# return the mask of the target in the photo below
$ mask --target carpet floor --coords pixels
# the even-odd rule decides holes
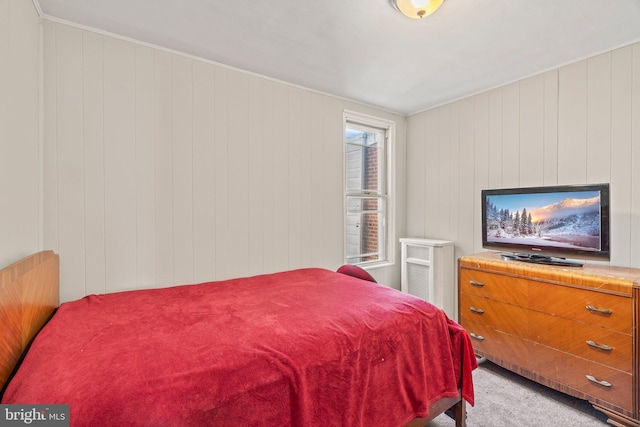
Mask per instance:
[[[606,416],[592,408],[588,402],[574,398],[538,384],[504,369],[490,362],[484,362],[474,372],[475,406],[467,405],[467,427],[599,427],[606,426]],[[428,424],[428,427],[451,427],[456,425],[452,419],[443,414]]]

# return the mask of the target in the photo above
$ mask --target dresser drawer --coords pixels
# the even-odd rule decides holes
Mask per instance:
[[[460,271],[459,283],[461,292],[482,297],[489,297],[494,300],[503,302],[523,307],[528,307],[528,291],[529,281],[525,279],[517,278],[510,276],[473,270],[462,268]]]
[[[511,364],[520,365],[526,365],[528,350],[531,343],[509,334],[498,331],[486,325],[467,320],[462,322],[462,326],[469,332],[474,349],[476,353],[482,356],[491,356],[499,358]]]
[[[568,387],[610,403],[629,411],[633,411],[632,384],[632,375],[588,360],[555,350],[540,344],[533,344],[529,350],[529,369],[536,375],[548,378],[559,382]],[[601,385],[589,380],[586,376],[591,376],[594,380],[608,382],[610,386]]]
[[[632,372],[632,336],[627,334],[580,322],[573,321],[559,317],[533,311],[530,311],[528,321],[528,333],[527,337],[531,340],[568,353],[606,365],[616,369],[630,373]]]
[[[460,311],[459,315],[462,320],[469,320],[487,325],[497,330],[520,336],[527,336],[528,310],[512,305],[473,295],[462,293],[460,296]]]
[[[528,307],[534,310],[581,322],[614,330],[631,335],[632,331],[632,298],[571,287],[540,282],[530,281],[529,288],[529,303]]]

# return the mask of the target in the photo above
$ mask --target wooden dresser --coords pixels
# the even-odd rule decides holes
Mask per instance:
[[[618,426],[640,426],[640,365],[639,361],[640,269],[622,268],[586,263],[584,267],[559,267],[504,260],[497,253],[483,253],[461,258],[459,262],[459,308],[460,322],[471,335],[476,354],[532,380],[581,399],[588,400],[597,409],[607,414],[610,424]]]

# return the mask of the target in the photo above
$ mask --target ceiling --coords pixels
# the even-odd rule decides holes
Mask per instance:
[[[33,0],[44,17],[77,24],[199,57],[264,76],[404,114],[410,114],[635,42],[640,40],[640,0],[446,0],[440,10],[423,20],[413,20],[405,17],[389,5],[388,0],[278,0],[266,1],[242,0]]]

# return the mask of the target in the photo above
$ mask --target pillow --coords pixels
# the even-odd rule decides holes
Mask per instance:
[[[370,281],[376,283],[376,281],[367,271],[360,267],[356,265],[351,265],[347,264],[340,267],[336,272],[344,274],[351,276],[364,280]]]

